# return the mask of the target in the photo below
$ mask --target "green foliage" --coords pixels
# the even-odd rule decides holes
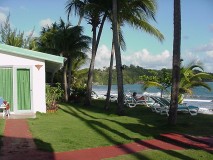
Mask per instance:
[[[86,96],[86,90],[85,86],[83,86],[75,87],[77,86],[73,87],[72,86],[70,98],[69,100],[75,102],[77,102],[78,103],[83,101],[85,96]]]
[[[162,69],[162,70],[158,72],[156,71],[150,71],[150,76],[145,75],[141,76],[140,77],[140,78],[143,82],[143,89],[145,90],[149,88],[150,87],[155,87],[159,88],[159,89],[161,92],[161,97],[163,92],[163,91],[167,91],[167,88],[171,86],[171,74],[170,70],[164,69]]]
[[[203,72],[202,64],[193,62],[186,66],[182,66],[180,72],[179,94],[178,98],[180,104],[183,100],[183,94],[193,94],[192,89],[195,87],[201,86],[211,91],[211,90],[210,86],[206,83],[205,84],[204,79],[207,80],[213,80],[213,78],[212,74],[210,74]],[[156,87],[160,89],[161,91],[161,95],[162,97],[162,92],[167,88],[171,86],[171,79],[172,79],[170,70],[163,69],[159,72],[154,71],[156,72],[151,71],[149,76],[147,75],[140,76],[141,80],[144,82],[143,89],[145,90],[150,87]]]
[[[46,85],[46,100],[47,110],[52,109],[56,109],[58,108],[57,103],[58,99],[59,101],[61,97],[62,98],[64,92],[61,88],[61,85],[58,83],[56,83],[56,87],[50,86],[51,85]]]
[[[159,70],[150,69],[146,69],[144,68],[139,66],[135,66],[131,64],[130,66],[124,65],[123,68],[123,76],[124,84],[129,84],[142,83],[144,80],[153,79],[153,80],[157,78],[159,82],[160,81],[163,82],[163,83],[166,87],[167,85],[169,86],[171,82],[171,69],[164,69],[166,68]],[[95,69],[94,71],[93,84],[106,85],[108,84],[108,79],[109,67],[105,67],[102,69]],[[116,71],[117,70],[113,69],[112,78],[112,84],[117,84]],[[81,79],[87,79],[88,74],[85,74],[80,76]],[[202,79],[202,81],[213,81],[210,79],[206,79],[208,78],[203,76]],[[198,70],[194,70],[195,73],[200,73],[202,72]],[[212,76],[213,76],[213,74],[212,73],[207,73]],[[203,72],[201,73],[205,73],[207,72]]]
[[[28,37],[26,37],[24,36],[24,32],[18,31],[15,28],[14,30],[11,28],[10,21],[9,22],[10,15],[8,15],[6,21],[0,26],[0,30],[1,40],[0,42],[9,45],[24,48],[32,49],[33,48],[32,44],[33,45],[34,38],[32,37],[34,30],[31,33]]]
[[[193,94],[192,89],[196,87],[201,86],[205,88],[210,91],[211,91],[211,87],[206,83],[205,82],[204,80],[213,80],[213,76],[211,74],[207,73],[206,74],[203,70],[202,64],[199,62],[193,62],[191,63],[190,63],[186,66],[181,67],[181,78],[179,88],[179,93],[182,94]]]

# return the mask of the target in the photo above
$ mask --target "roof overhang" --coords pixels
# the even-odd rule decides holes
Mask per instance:
[[[41,52],[25,49],[8,45],[2,44],[0,44],[0,51],[2,51],[8,54],[19,56],[27,58],[40,60],[45,61],[46,71],[47,72],[55,72],[62,68],[64,63],[65,59],[64,57],[54,55]]]

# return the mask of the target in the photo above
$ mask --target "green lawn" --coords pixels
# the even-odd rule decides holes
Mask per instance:
[[[187,150],[175,151],[170,150],[166,151],[148,150],[132,154],[124,155],[113,158],[103,159],[106,160],[209,160],[213,159],[213,154],[210,153],[205,151],[200,150],[188,149]]]
[[[178,124],[174,127],[169,127],[167,124],[167,116],[160,115],[152,112],[148,107],[138,106],[134,108],[126,108],[125,113],[126,116],[119,116],[115,115],[115,105],[112,105],[110,111],[103,111],[104,101],[94,101],[92,107],[84,107],[80,105],[70,105],[66,104],[60,105],[60,109],[55,113],[42,114],[38,113],[36,119],[30,119],[28,120],[32,133],[37,145],[41,149],[51,151],[64,151],[95,147],[100,146],[105,146],[126,143],[142,139],[147,139],[156,138],[159,134],[169,132],[176,132],[194,135],[213,135],[213,116],[199,114],[196,116],[191,116],[188,114],[178,114]]]
[[[2,144],[1,139],[3,135],[5,123],[5,120],[4,119],[0,119],[0,149]]]

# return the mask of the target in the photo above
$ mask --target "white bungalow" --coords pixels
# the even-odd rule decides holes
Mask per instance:
[[[51,72],[53,73],[59,70],[63,65],[64,61],[64,57],[57,56],[53,55],[21,48],[11,46],[2,44],[0,44],[0,97],[2,97],[10,103],[10,113],[15,115],[31,113],[34,114],[38,111],[45,113],[46,111],[45,88],[45,72]]]

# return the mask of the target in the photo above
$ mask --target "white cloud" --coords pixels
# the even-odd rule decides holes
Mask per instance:
[[[161,53],[157,55],[151,54],[147,49],[143,49],[143,50],[135,52],[130,54],[126,54],[122,53],[122,64],[125,65],[129,66],[131,64],[145,68],[150,69],[154,69],[171,68],[172,64],[172,57],[168,50],[166,50]],[[104,45],[101,45],[98,50],[95,61],[95,68],[98,68],[109,67],[110,62],[111,50]],[[112,66],[115,66],[115,61],[114,59],[114,65]],[[92,54],[89,54],[89,58],[91,55]],[[89,65],[90,64],[87,64],[87,68]]]
[[[200,46],[192,50],[192,51],[197,52],[204,52],[213,51],[213,41],[210,42],[210,43],[203,45]]]
[[[9,8],[7,7],[0,7],[0,24],[1,24],[6,21],[7,16],[9,12]]]
[[[0,12],[9,13],[9,8],[7,7],[0,7]]]
[[[30,36],[28,35],[34,34],[31,36],[35,37],[39,36],[34,30],[30,30],[26,32],[25,31],[25,36]]]
[[[110,49],[107,48],[107,46],[103,45],[99,47],[96,55],[95,64],[95,68],[98,68],[109,67],[110,61],[111,52]]]
[[[6,14],[0,12],[0,24],[1,24],[5,22],[7,17]]]
[[[51,26],[53,22],[52,21],[50,18],[46,18],[48,19],[41,20],[39,24],[40,24],[41,27],[44,27]]]
[[[146,49],[142,49],[144,50],[140,51],[127,55],[122,55],[123,64],[129,65],[132,64],[136,66],[140,66],[144,68],[154,69],[171,68],[172,65],[171,56],[168,50],[166,50],[159,54],[155,55],[151,53]]]
[[[164,50],[162,53],[156,54],[151,53],[146,49],[141,49],[143,50],[132,53],[122,53],[122,64],[125,65],[129,66],[131,64],[142,67],[148,69],[157,69],[168,68],[172,68],[172,52],[171,54],[168,50]],[[204,71],[213,73],[213,67],[212,63],[213,59],[213,49],[211,49],[212,43],[207,44],[192,50],[194,51],[187,51],[182,52],[181,57],[182,58],[184,59],[183,64],[185,65],[194,61],[198,61],[202,62],[204,67]],[[109,67],[110,61],[111,49],[107,48],[107,46],[103,45],[99,47],[96,57],[95,62],[95,68],[97,68],[101,69],[104,67]],[[89,67],[90,60],[88,63],[83,67]],[[91,51],[88,55],[90,57],[91,55]],[[114,59],[114,67],[115,65],[116,61]],[[195,52],[196,49],[197,52]],[[201,53],[202,50],[202,55]]]
[[[193,60],[198,60],[203,63],[204,67],[204,71],[213,73],[213,67],[212,63],[213,59],[213,40],[211,41],[210,42],[210,43],[202,45],[191,50],[192,51],[185,52],[184,58],[183,56],[184,61],[189,62]]]

